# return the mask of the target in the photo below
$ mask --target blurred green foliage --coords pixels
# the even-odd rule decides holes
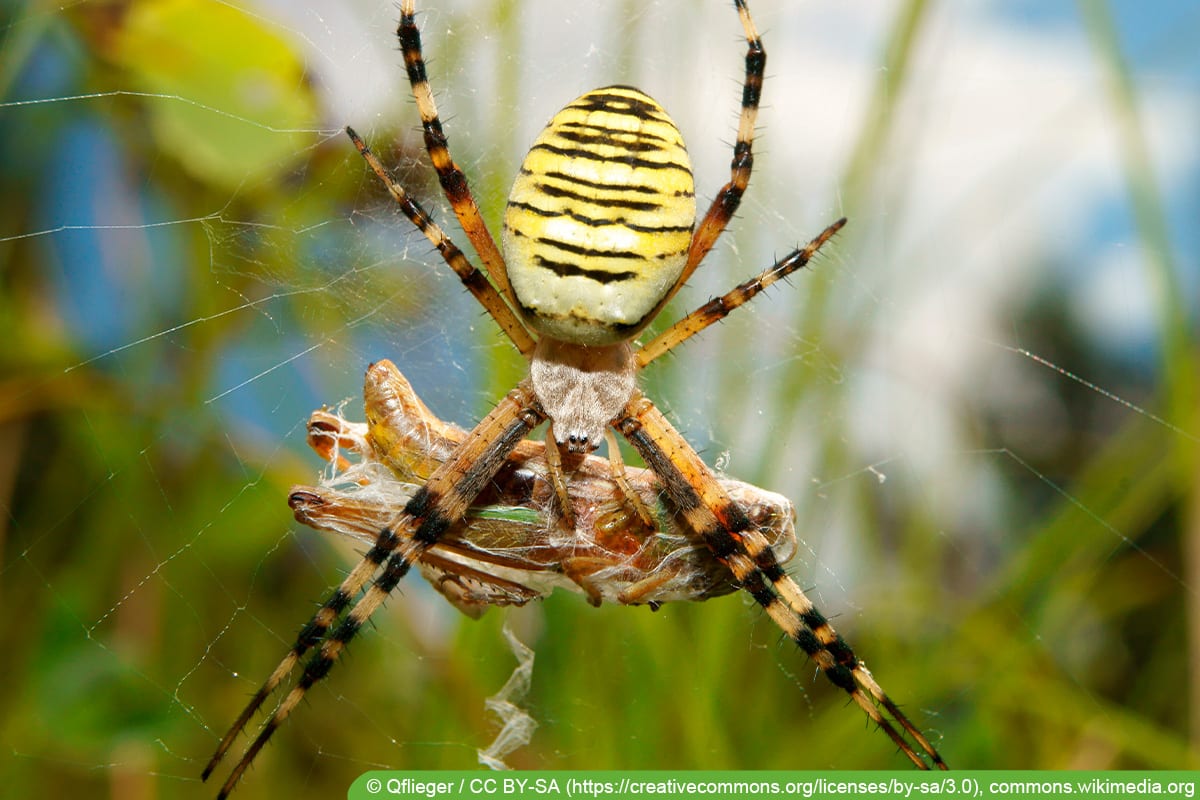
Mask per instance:
[[[6,22],[0,114],[0,317],[10,345],[0,350],[0,463],[3,624],[0,628],[0,779],[11,796],[208,797],[197,776],[218,738],[354,554],[290,523],[284,499],[292,482],[311,480],[319,465],[303,444],[306,411],[356,391],[354,375],[377,356],[433,371],[464,392],[447,415],[480,413],[514,375],[517,363],[452,282],[429,277],[438,267],[390,209],[334,123],[326,123],[300,42],[242,8],[199,0],[23,6]],[[762,413],[776,432],[806,416],[828,423],[813,446],[834,476],[859,472],[862,479],[822,488],[847,499],[864,546],[854,553],[852,608],[827,607],[836,624],[953,767],[1200,767],[1188,717],[1198,702],[1187,643],[1197,627],[1196,345],[1181,307],[1164,308],[1159,377],[1138,384],[1111,372],[1058,322],[1062,298],[1032,298],[1016,312],[1038,336],[1036,352],[1081,373],[1169,422],[1133,412],[1087,426],[1110,401],[1064,380],[1070,423],[1054,456],[1031,463],[980,412],[961,460],[999,462],[1004,488],[985,513],[1004,519],[1012,535],[998,546],[971,539],[971,520],[947,530],[900,468],[880,487],[837,428],[845,398],[826,360],[797,358],[770,398],[745,398],[726,380],[722,416]],[[904,760],[741,596],[659,610],[591,607],[568,595],[514,620],[538,655],[528,707],[541,724],[531,744],[510,757],[514,767],[741,768],[904,767]],[[482,708],[515,664],[499,632],[503,614],[462,622],[413,582],[273,741],[240,787],[238,797],[334,797],[369,767],[469,767],[497,729]],[[865,203],[928,9],[910,2],[897,14],[873,104],[843,182],[848,212]],[[1125,166],[1146,245],[1159,254],[1172,249],[1151,223],[1163,214],[1134,140]],[[501,97],[516,94],[510,59],[539,57],[519,47],[520,4],[479,4],[507,47],[497,58]],[[825,281],[804,281],[794,341],[822,341],[837,322]],[[518,148],[476,134],[458,157],[485,188],[485,208],[500,206],[507,172],[481,170],[491,148]],[[1126,113],[1125,72],[1099,4],[1090,10],[1098,64],[1115,78],[1116,114]],[[647,378],[654,397],[687,398],[690,363],[682,357]],[[733,370],[757,342],[733,324],[715,340]],[[740,464],[780,464],[780,434],[737,456]],[[801,581],[834,585],[840,579],[802,556]],[[427,172],[405,169],[405,181],[439,207]],[[820,530],[821,515],[797,496],[801,531]],[[853,230],[834,247],[851,264],[864,241]],[[393,164],[420,158],[409,138],[385,156]],[[854,343],[841,342],[825,356],[850,359]],[[397,65],[395,102],[410,113]],[[772,474],[741,475],[770,487]]]

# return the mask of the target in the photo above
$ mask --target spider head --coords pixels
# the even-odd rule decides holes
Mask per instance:
[[[588,453],[594,451],[603,439],[606,427],[622,410],[636,391],[635,370],[631,347],[626,342],[602,347],[584,347],[544,337],[538,343],[531,360],[530,373],[535,394],[551,422],[551,428],[556,442],[570,453]]]

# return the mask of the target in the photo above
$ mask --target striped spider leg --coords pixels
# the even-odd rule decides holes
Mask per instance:
[[[491,606],[523,605],[561,588],[583,593],[594,606],[606,602],[657,607],[666,602],[709,599],[738,589],[731,573],[670,509],[653,472],[634,467],[625,472],[626,488],[616,485],[608,460],[586,455],[570,478],[576,529],[565,535],[546,512],[551,500],[543,442],[521,441],[466,516],[423,554],[416,565],[427,581],[463,613],[477,619]],[[384,360],[368,368],[363,392],[369,423],[352,423],[326,410],[315,411],[309,419],[309,443],[335,470],[318,486],[296,486],[288,499],[297,520],[315,529],[341,534],[373,546],[393,515],[464,439],[468,433],[433,416],[392,362]],[[720,483],[744,510],[779,562],[786,562],[795,554],[794,509],[785,497],[727,478]],[[653,525],[648,526],[625,499],[632,491],[652,510]]]
[[[766,286],[800,268],[844,223],[843,219],[757,277],[680,320],[641,349],[631,343],[701,263],[736,211],[751,175],[753,138],[766,55],[744,0],[733,0],[747,40],[742,105],[730,176],[697,226],[694,187],[687,153],[678,129],[656,100],[629,86],[611,86],[586,93],[555,115],[529,151],[514,184],[505,213],[501,252],[484,224],[463,173],[452,160],[427,79],[412,0],[403,0],[398,34],[430,157],[450,204],[487,272],[477,270],[350,129],[346,132],[412,223],[421,231],[531,364],[529,374],[470,432],[452,447],[402,508],[382,525],[364,557],[303,628],[292,648],[225,735],[203,774],[207,777],[266,698],[290,675],[308,650],[315,648],[300,676],[252,742],[220,791],[227,796],[259,751],[312,685],[324,678],[352,638],[411,568],[440,545],[483,493],[497,491],[496,475],[521,457],[522,439],[548,419],[543,457],[562,530],[576,530],[575,515],[589,454],[608,439],[612,485],[630,487],[608,431],[618,430],[637,449],[667,497],[670,511],[836,685],[846,691],[912,762],[921,768],[946,767],[936,750],[881,689],[857,657],[789,577],[740,498],[726,488],[637,386],[637,371],[756,295]],[[642,523],[654,528],[638,489],[621,489]],[[387,447],[370,418],[374,448]]]
[[[545,418],[526,380],[521,382],[469,433],[461,444],[380,530],[371,548],[301,629],[293,645],[222,738],[200,777],[207,781],[242,730],[276,688],[289,676],[310,649],[317,648],[304,665],[301,675],[270,716],[218,792],[218,798],[227,798],[257,755],[314,684],[325,677],[345,648],[427,549],[463,518],[474,499],[485,489],[503,465],[509,452]]]

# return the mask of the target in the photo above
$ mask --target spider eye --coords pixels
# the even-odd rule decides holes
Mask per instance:
[[[602,437],[594,437],[587,433],[576,431],[568,432],[565,441],[559,441],[559,445],[565,445],[568,452],[585,454],[590,453],[596,450]]]
[[[522,315],[537,332],[555,339],[591,347],[629,340],[648,323],[659,302],[677,281],[685,265],[696,213],[691,165],[680,132],[661,106],[647,95],[631,87],[612,86],[586,93],[556,114],[532,146],[514,183],[505,215],[502,239],[507,270]]]

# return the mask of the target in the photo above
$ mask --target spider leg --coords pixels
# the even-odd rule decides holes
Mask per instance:
[[[529,356],[535,344],[528,332],[512,310],[483,273],[474,266],[421,206],[406,192],[352,128],[347,127],[346,132],[370,167],[384,184],[403,212],[418,230],[433,244],[464,285],[497,323],[522,354]]]
[[[374,546],[302,631],[296,643],[221,742],[202,776],[207,779],[243,726],[271,692],[282,682],[309,648],[321,644],[305,665],[302,675],[251,743],[218,794],[219,799],[227,797],[263,746],[314,684],[325,677],[351,640],[408,572],[413,563],[465,514],[471,502],[484,489],[505,462],[509,453],[544,417],[527,380],[518,385],[476,427],[450,457],[412,497],[394,523],[381,531]],[[331,627],[352,599],[381,566],[383,570],[336,626]]]
[[[628,481],[623,459],[620,452],[619,445],[611,428],[606,428],[605,433],[606,444],[612,479],[620,489],[624,497],[642,523],[648,528],[655,528],[655,523],[652,515],[638,494],[633,490]]]
[[[735,309],[749,301],[769,286],[808,264],[813,255],[846,224],[847,220],[842,218],[830,225],[804,247],[794,251],[757,276],[742,283],[721,297],[711,300],[679,320],[638,349],[635,355],[635,362],[639,370],[652,361],[723,318]]]
[[[744,31],[748,46],[745,58],[745,73],[740,114],[731,167],[731,178],[721,189],[693,233],[686,264],[680,278],[658,306],[659,311],[688,280],[723,232],[739,206],[750,179],[753,161],[752,147],[765,70],[766,53],[744,0],[734,0]]]
[[[381,537],[377,542],[302,628],[288,653],[257,691],[223,737],[201,775],[201,780],[207,780],[239,734],[265,701],[288,676],[307,651],[320,641],[386,559],[395,542]]]
[[[420,33],[415,20],[415,0],[403,0],[397,33],[413,95],[422,121],[425,144],[445,194],[461,225],[483,263],[489,275],[509,302],[515,305],[513,293],[503,259],[491,234],[483,220],[464,173],[452,159],[428,78],[422,51]]]
[[[934,765],[945,770],[946,765],[934,747],[879,686],[848,645],[785,572],[743,511],[729,496],[706,465],[657,408],[639,393],[627,406],[614,425],[626,437],[662,481],[679,514],[771,618],[813,660],[831,682],[845,691],[916,766],[929,770],[929,764],[896,727],[907,733]],[[880,711],[880,706],[891,715],[891,720]]]
[[[447,460],[460,441],[449,438],[448,427],[427,408],[398,369],[387,358],[368,366],[364,383],[364,397],[373,445],[382,448],[380,455],[392,469],[417,481],[425,482],[439,465]],[[309,649],[320,642],[388,557],[393,542],[376,543],[302,628],[288,653],[257,691],[225,734],[202,774],[202,780],[208,778],[234,741],[265,701],[288,676]],[[345,459],[335,455],[334,444],[328,440],[347,436],[333,422],[323,424],[310,422],[309,442],[328,462],[337,457],[343,462],[338,469],[346,469]],[[362,453],[368,444],[347,439],[336,444]],[[397,437],[420,438],[420,446]],[[413,428],[412,420],[420,420],[420,430]]]
[[[557,501],[559,513],[559,523],[565,531],[573,531],[575,527],[574,511],[567,488],[567,477],[564,470],[561,451],[554,438],[552,428],[548,427],[545,436],[545,456],[547,464],[548,478],[554,490]]]

